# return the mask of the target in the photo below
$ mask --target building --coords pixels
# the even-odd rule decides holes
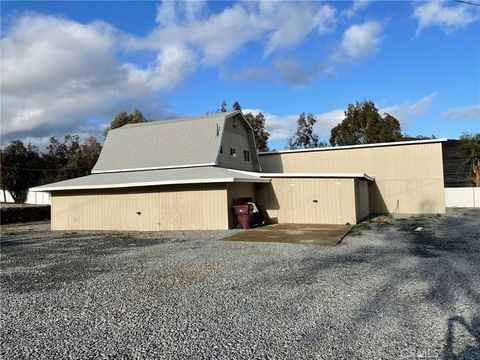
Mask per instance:
[[[127,125],[109,132],[99,159],[92,171],[92,175],[33,188],[32,191],[48,191],[52,195],[52,230],[172,230],[225,229],[233,227],[232,205],[241,198],[256,201],[270,223],[299,223],[354,224],[372,213],[396,212],[401,213],[441,213],[445,211],[444,200],[441,140],[431,140],[263,153],[257,154],[252,130],[240,111],[198,117]]]

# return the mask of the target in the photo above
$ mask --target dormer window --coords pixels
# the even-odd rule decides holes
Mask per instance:
[[[243,151],[244,161],[246,162],[250,162],[250,154],[249,150],[245,150]]]
[[[236,148],[232,147],[230,149],[230,156],[232,157],[236,157]]]

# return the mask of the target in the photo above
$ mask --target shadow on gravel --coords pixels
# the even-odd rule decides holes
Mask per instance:
[[[142,248],[152,246],[166,242],[169,239],[161,238],[152,239],[144,238],[136,238],[126,234],[69,233],[47,232],[45,236],[30,236],[34,233],[24,232],[18,232],[17,234],[2,238],[0,242],[2,263],[1,284],[3,290],[10,292],[23,293],[56,289],[62,288],[65,283],[83,280],[94,277],[100,274],[121,268],[122,264],[103,261],[106,257],[137,248]]]
[[[480,359],[480,315],[475,315],[472,319],[470,323],[460,316],[451,317],[448,321],[447,328],[447,332],[443,354],[443,359],[448,360],[460,359],[467,360],[476,360]],[[455,331],[461,330],[466,331],[469,335],[475,339],[475,346],[468,345],[456,353],[454,349],[455,343]]]

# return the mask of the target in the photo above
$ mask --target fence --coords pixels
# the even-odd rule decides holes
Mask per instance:
[[[459,207],[480,208],[480,187],[463,187],[461,188],[445,188],[445,207]]]
[[[51,203],[50,196],[50,194],[46,192],[29,192],[27,196],[27,198],[25,202],[27,204],[46,205]],[[0,202],[2,202],[13,203],[14,201],[9,192],[7,190],[4,195],[3,190],[0,190]]]

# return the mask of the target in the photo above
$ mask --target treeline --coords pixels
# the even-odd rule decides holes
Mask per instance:
[[[39,151],[37,147],[31,144],[26,144],[20,140],[14,140],[6,147],[0,150],[0,186],[3,191],[8,191],[16,203],[21,203],[25,201],[30,187],[83,176],[89,175],[99,156],[103,146],[94,135],[81,140],[78,134],[68,134],[62,140],[52,136],[44,152]],[[147,122],[140,110],[136,109],[132,113],[122,112],[118,113],[104,132],[105,138],[108,131],[130,123]]]
[[[25,201],[30,187],[52,182],[65,180],[90,174],[91,170],[99,156],[102,146],[94,136],[81,140],[78,135],[66,135],[62,141],[54,137],[50,138],[50,142],[45,152],[40,152],[37,147],[31,144],[26,145],[20,140],[13,141],[7,146],[1,150],[1,166],[0,179],[2,191],[8,190],[15,202],[20,203]]]

